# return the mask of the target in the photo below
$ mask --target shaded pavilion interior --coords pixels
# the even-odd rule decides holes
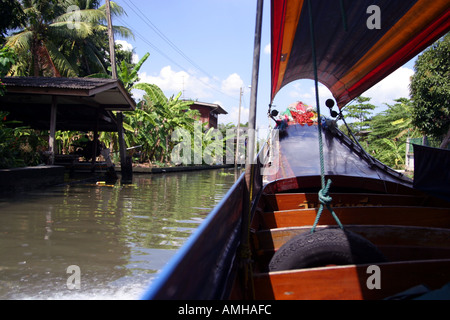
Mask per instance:
[[[111,79],[77,78],[17,77],[6,77],[2,79],[6,87],[7,93],[0,98],[0,110],[9,111],[8,119],[21,121],[25,125],[41,130],[49,130],[49,144],[50,164],[54,164],[55,138],[55,132],[59,130],[64,131],[73,131],[94,132],[94,140],[98,139],[98,132],[118,132],[119,140],[122,171],[126,162],[126,146],[123,137],[123,111],[133,111],[137,105],[120,81]],[[116,116],[112,111],[117,111]]]

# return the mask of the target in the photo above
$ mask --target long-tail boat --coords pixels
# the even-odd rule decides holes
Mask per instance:
[[[143,299],[375,299],[450,298],[450,228],[449,151],[417,147],[415,153],[425,155],[416,159],[414,181],[391,169],[365,152],[358,143],[342,133],[335,124],[344,106],[418,54],[450,30],[450,3],[446,0],[371,1],[367,0],[271,0],[272,72],[272,98],[286,83],[303,78],[314,79],[317,88],[319,81],[330,89],[339,109],[334,119],[325,119],[320,111],[321,103],[316,89],[316,119],[282,121],[269,109],[277,124],[273,137],[259,154],[256,161],[247,160],[246,169],[217,207],[211,213],[143,295]],[[254,67],[249,125],[254,130],[263,1],[258,0],[255,39]],[[422,168],[441,165],[439,175],[424,174]],[[248,145],[250,155],[255,151],[251,136]],[[327,101],[327,106],[331,108],[335,101]]]

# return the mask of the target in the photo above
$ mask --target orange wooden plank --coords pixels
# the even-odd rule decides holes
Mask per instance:
[[[383,245],[388,246],[394,244],[398,246],[431,247],[450,248],[450,229],[403,226],[380,225],[380,226],[349,225],[344,228],[347,230],[359,234],[377,246]],[[259,248],[264,249],[276,250],[293,237],[311,231],[311,226],[302,227],[280,228],[260,231],[256,233],[257,241]],[[324,227],[317,227],[318,231]]]
[[[378,265],[379,269],[380,289],[369,289],[368,284],[373,284],[374,271],[369,272],[368,265],[352,266],[340,266],[257,274],[254,277],[254,283],[257,300],[342,300],[383,299],[421,284],[428,286],[432,290],[440,288],[450,280],[450,260],[434,260],[432,261],[422,261],[387,263]]]
[[[388,206],[426,206],[437,207],[439,206],[446,207],[450,206],[450,203],[445,202],[435,198],[404,195],[384,194],[377,194],[363,193],[359,194],[341,193],[330,194],[333,200],[331,205],[334,207],[364,206],[377,206],[381,205]],[[264,195],[264,199],[270,210],[275,211],[298,209],[319,207],[318,194],[316,193],[290,193],[286,194],[268,194]]]
[[[344,208],[333,208],[343,225],[355,224],[360,225],[397,225],[418,226],[442,228],[450,228],[450,209],[446,208],[418,207],[354,207]],[[291,210],[261,213],[263,222],[262,223],[263,227],[268,229],[289,227],[296,226],[304,226],[313,225],[317,214],[318,209],[300,209],[298,210]],[[331,214],[325,209],[319,221],[319,225],[337,225]]]

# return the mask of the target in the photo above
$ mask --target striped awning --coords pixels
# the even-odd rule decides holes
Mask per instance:
[[[293,0],[271,0],[272,85],[272,101],[279,90],[292,81],[302,79],[314,79],[314,66],[312,52],[310,30],[310,11],[313,22],[317,64],[318,80],[331,91],[338,105],[342,107],[377,83],[414,57],[450,30],[450,0]],[[307,6],[311,2],[311,9]]]

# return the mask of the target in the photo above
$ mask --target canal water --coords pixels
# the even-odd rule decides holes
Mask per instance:
[[[170,259],[198,227],[212,209],[223,197],[234,183],[236,176],[233,169],[214,170],[156,175],[135,175],[132,185],[93,183],[74,184],[32,192],[11,198],[0,198],[0,299],[137,299],[154,279]]]

